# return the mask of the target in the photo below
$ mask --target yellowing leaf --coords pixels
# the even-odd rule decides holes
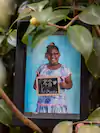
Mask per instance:
[[[91,121],[98,121],[96,122],[100,121],[100,107],[99,107],[93,111],[88,117],[88,120]]]
[[[54,127],[54,128],[52,132],[53,133],[72,133],[72,122],[64,121],[59,123]]]
[[[100,133],[100,128],[98,126],[94,125],[86,125],[82,126],[78,129],[78,133]]]

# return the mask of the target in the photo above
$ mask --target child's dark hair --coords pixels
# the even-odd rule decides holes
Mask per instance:
[[[57,49],[58,53],[59,51],[59,50],[57,46],[56,46],[54,42],[51,42],[47,47],[47,52],[45,53],[49,53],[52,49]]]

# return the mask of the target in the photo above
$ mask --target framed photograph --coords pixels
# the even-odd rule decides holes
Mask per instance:
[[[53,126],[59,122],[60,121],[67,120],[74,121],[81,120],[86,118],[88,114],[88,107],[89,109],[88,100],[88,76],[89,74],[84,64],[84,58],[83,60],[80,54],[70,43],[67,36],[63,31],[59,31],[50,36],[47,37],[43,40],[34,48],[30,47],[32,46],[32,37],[30,34],[28,37],[28,44],[27,46],[21,42],[21,39],[27,28],[29,24],[29,21],[23,21],[25,20],[18,22],[17,46],[16,51],[16,65],[15,72],[14,97],[14,102],[21,112],[23,112],[25,116],[36,122],[36,124],[43,126]],[[19,125],[21,124],[17,118],[13,116],[13,121],[14,125]]]

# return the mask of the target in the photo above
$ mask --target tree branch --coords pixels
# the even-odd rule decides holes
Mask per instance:
[[[96,31],[98,35],[99,37],[100,35],[100,30],[99,26],[94,26]]]
[[[78,19],[78,15],[74,17],[68,24],[64,26],[60,26],[49,22],[48,23],[49,26],[53,26],[59,29],[67,30],[67,28],[71,25]]]
[[[68,24],[64,26],[65,31],[70,25],[71,25],[78,19],[78,15],[76,15]]]
[[[73,11],[73,17],[74,17],[78,14],[78,10],[74,8],[77,7],[77,3],[76,0],[74,0],[73,3],[74,10]]]
[[[58,0],[58,6],[61,6],[63,4],[62,0]]]
[[[15,113],[16,117],[20,119],[23,123],[29,127],[34,131],[36,131],[40,133],[42,133],[41,129],[34,123],[23,115],[16,107],[13,103],[5,93],[3,90],[3,89],[0,88],[0,95],[3,100],[4,100],[11,110]]]
[[[49,26],[53,26],[59,29],[61,29],[65,30],[64,26],[60,26],[49,22],[48,23]]]

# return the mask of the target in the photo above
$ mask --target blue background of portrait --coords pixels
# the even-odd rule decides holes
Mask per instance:
[[[25,95],[24,106],[25,104],[24,112],[35,112],[36,108],[37,100],[38,99],[36,91],[33,87],[34,82],[36,75],[36,71],[41,64],[44,64],[48,62],[47,58],[46,60],[45,58],[45,54],[47,45],[51,43],[52,42],[54,42],[57,47],[58,45],[59,50],[61,55],[59,61],[60,63],[65,65],[71,70],[72,74],[72,78],[73,86],[70,90],[66,90],[67,100],[66,102],[67,106],[68,113],[75,114],[80,114],[80,80],[81,72],[80,74],[81,68],[81,57],[80,53],[73,48],[68,39],[66,35],[53,35],[48,37],[40,43],[33,49],[30,45],[32,44],[32,38],[30,35],[28,39],[29,44],[27,48],[26,66],[26,73],[25,90]]]

